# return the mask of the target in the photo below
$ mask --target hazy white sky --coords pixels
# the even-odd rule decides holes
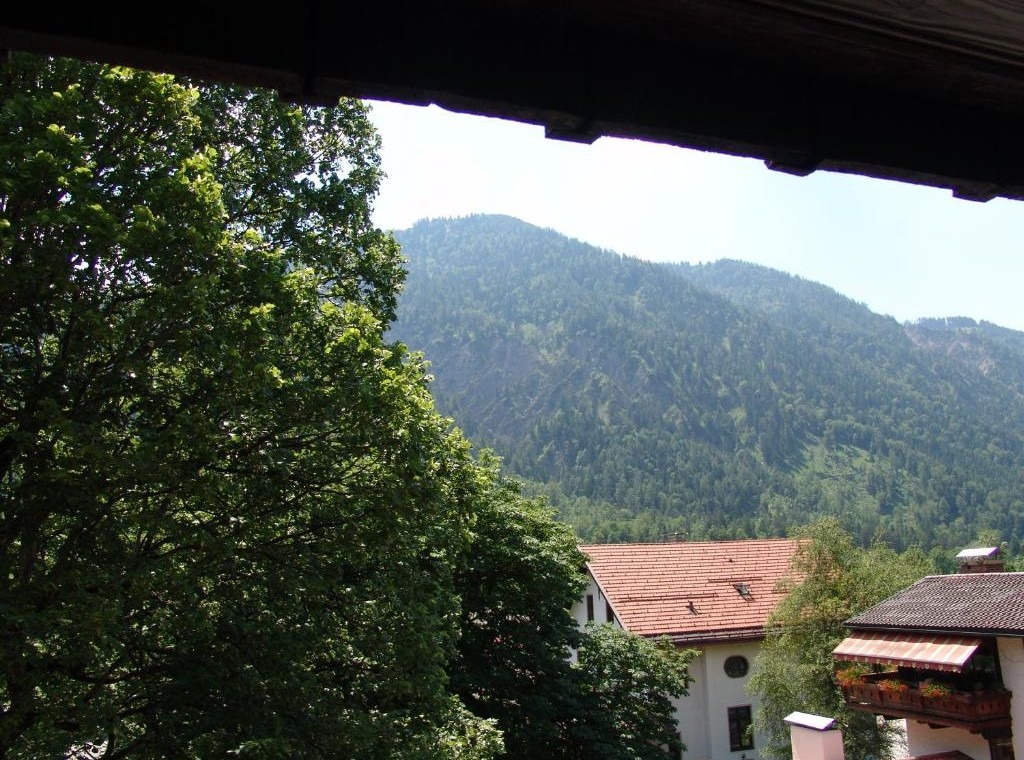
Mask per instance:
[[[505,213],[604,248],[650,260],[696,262],[730,258],[758,263],[823,283],[879,312],[904,320],[933,316],[970,316],[1024,331],[1024,202],[998,199],[982,204],[954,199],[949,191],[860,177],[818,172],[802,179],[768,170],[762,162],[635,141],[604,138],[589,146],[544,139],[542,127],[448,112],[441,109],[374,103],[372,117],[383,139],[382,162],[387,176],[376,204],[375,222],[386,229],[404,229],[420,218],[462,216],[475,213]]]

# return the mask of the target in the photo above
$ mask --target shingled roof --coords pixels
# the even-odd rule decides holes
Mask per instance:
[[[996,635],[1024,636],[1024,573],[998,572],[929,576],[862,613],[846,621],[845,625],[852,629],[874,629],[907,630]]]
[[[588,567],[624,628],[644,636],[666,635],[679,642],[700,643],[736,639],[755,639],[763,637],[766,618],[784,596],[777,583],[788,574],[791,560],[799,544],[797,540],[765,539],[736,541],[582,545],[581,550],[589,556]]]

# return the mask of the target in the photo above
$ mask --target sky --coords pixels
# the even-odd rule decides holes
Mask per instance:
[[[905,322],[923,317],[966,316],[1024,331],[1024,202],[1001,199],[978,203],[953,198],[949,190],[820,171],[802,178],[768,170],[761,161],[618,138],[601,138],[590,146],[545,139],[542,127],[424,107],[373,102],[371,117],[382,138],[381,163],[386,176],[375,205],[374,223],[385,229],[405,229],[421,218],[458,217],[478,213],[503,213],[606,249],[653,261],[707,262],[727,258],[756,263],[825,284],[878,312]]]

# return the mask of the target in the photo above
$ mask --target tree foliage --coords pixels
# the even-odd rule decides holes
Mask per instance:
[[[451,672],[452,688],[475,714],[496,720],[503,733],[507,757],[564,758],[566,739],[563,727],[575,708],[576,685],[567,655],[571,647],[579,646],[580,633],[568,611],[582,592],[584,559],[568,526],[555,521],[552,512],[543,502],[522,498],[515,484],[501,479],[493,462],[483,462],[481,469],[484,481],[475,512],[472,546],[455,578],[461,601],[461,634]]]
[[[569,532],[541,501],[523,498],[488,456],[473,460],[468,442],[434,408],[422,359],[386,338],[404,273],[398,245],[369,222],[379,181],[378,142],[361,103],[344,100],[335,108],[303,108],[280,102],[273,94],[197,83],[122,68],[14,55],[0,74],[0,569],[0,758],[370,758],[619,757],[662,736],[665,694],[686,687],[680,656],[654,658],[649,643],[579,634],[567,610],[580,591],[582,559]],[[581,720],[599,709],[608,732],[580,734]],[[566,656],[574,645],[589,667],[572,667]],[[619,673],[637,677],[636,695]]]
[[[370,224],[369,209],[380,179],[376,139],[363,105],[348,100],[331,109],[296,108],[267,93],[196,84],[116,67],[14,56],[0,74],[0,568],[5,583],[0,594],[0,757],[53,757],[94,744],[108,757],[393,757],[434,755],[439,727],[487,733],[487,724],[469,725],[446,691],[446,664],[456,641],[458,608],[449,564],[466,546],[467,494],[474,477],[467,444],[434,411],[422,365],[383,339],[403,272],[398,246]]]
[[[755,662],[749,688],[760,696],[763,703],[754,721],[769,737],[769,746],[764,749],[774,757],[790,757],[790,736],[783,719],[794,710],[835,717],[844,732],[846,755],[853,760],[873,760],[889,757],[893,733],[885,723],[879,723],[873,715],[845,709],[841,693],[832,677],[835,665],[831,652],[847,634],[842,622],[934,571],[926,557],[916,548],[899,554],[880,542],[867,549],[859,549],[834,517],[797,531],[804,541],[794,558],[787,596],[767,621],[768,634]]]
[[[688,666],[695,653],[606,626],[579,629],[568,611],[584,589],[584,559],[567,524],[557,522],[544,501],[521,497],[517,485],[500,477],[494,462],[485,457],[479,471],[481,487],[477,497],[472,542],[467,559],[455,576],[462,604],[462,634],[450,675],[455,692],[475,714],[495,721],[503,736],[506,757],[540,760],[619,760],[664,759],[666,750],[679,747],[671,698],[685,694],[690,680]],[[567,657],[570,647],[579,653],[573,663]]]
[[[695,650],[678,649],[667,639],[652,641],[607,624],[598,626],[589,625],[579,651],[577,670],[581,683],[580,690],[581,712],[579,718],[571,727],[574,760],[597,758],[604,760],[666,760],[685,749],[677,732],[672,699],[687,695],[690,682],[689,665],[698,654]]]

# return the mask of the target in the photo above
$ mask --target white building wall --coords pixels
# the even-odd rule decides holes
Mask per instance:
[[[690,686],[688,696],[675,700],[678,727],[682,740],[687,747],[683,757],[687,760],[755,760],[760,757],[758,749],[766,745],[765,735],[755,731],[753,750],[731,752],[727,708],[750,705],[753,718],[760,704],[746,689],[760,642],[734,642],[693,648],[702,649],[702,655],[691,662],[690,673],[694,680]],[[610,622],[620,627],[619,621],[607,619],[606,599],[595,581],[591,579],[578,602],[573,605],[571,614],[581,628],[587,624],[587,595],[593,596],[594,623]],[[740,678],[729,678],[724,671],[725,660],[732,655],[745,656],[749,667],[748,674]],[[570,651],[570,659],[575,662],[576,652]]]
[[[951,728],[931,729],[928,724],[907,720],[907,742],[909,754],[915,756],[958,750],[977,760],[990,760],[991,754],[988,741],[981,736],[961,729]],[[1024,639],[1003,637],[997,639],[999,661],[1004,685],[1014,696],[1011,700],[1011,717],[1013,728],[1013,746],[1015,758],[1024,758]]]
[[[578,602],[574,604],[571,610],[571,614],[581,628],[588,622],[587,611],[587,596],[593,597],[594,615],[594,622],[598,624],[610,622],[620,628],[618,621],[608,618],[607,601],[596,582],[588,575],[589,583]]]
[[[759,642],[738,642],[697,647],[703,654],[691,663],[690,674],[694,680],[687,696],[674,701],[679,731],[686,748],[684,756],[687,760],[754,760],[759,757],[759,749],[766,744],[766,737],[755,730],[753,750],[730,750],[728,711],[730,707],[751,706],[752,717],[756,716],[760,702],[746,691],[751,673],[739,678],[731,678],[725,674],[724,663],[728,657],[736,655],[745,657],[751,669],[759,648]]]
[[[621,627],[620,623],[612,617],[608,618],[607,600],[594,579],[588,575],[589,582],[580,599],[572,607],[570,612],[579,627],[584,627],[588,622],[588,608],[587,599],[589,595],[593,600],[594,624],[611,623],[616,627]],[[569,660],[575,663],[577,659],[577,652],[574,648],[569,651]]]
[[[683,756],[689,760],[711,760],[711,749],[709,738],[707,701],[708,703],[708,681],[706,669],[706,657],[702,655],[690,663],[690,675],[694,679],[689,688],[687,696],[673,700],[679,733],[686,748]]]
[[[1011,715],[1013,730],[1013,744],[1014,756],[1020,760],[1024,760],[1024,638],[999,637],[997,641],[999,661],[1004,685],[1012,693],[1011,704]]]
[[[746,691],[755,659],[761,642],[737,642],[707,646],[705,655],[708,684],[707,720],[712,760],[739,760],[744,757],[748,760],[759,757],[759,749],[767,743],[764,735],[754,731],[754,750],[730,751],[728,708],[749,705],[754,717],[759,709],[759,701]],[[748,674],[739,678],[731,678],[725,674],[724,665],[726,658],[737,655],[745,657],[749,665]]]
[[[912,720],[906,720],[907,745],[910,756],[936,754],[956,750],[963,752],[975,760],[990,760],[989,742],[978,734],[972,734],[966,730],[950,727],[932,730],[927,724]]]

